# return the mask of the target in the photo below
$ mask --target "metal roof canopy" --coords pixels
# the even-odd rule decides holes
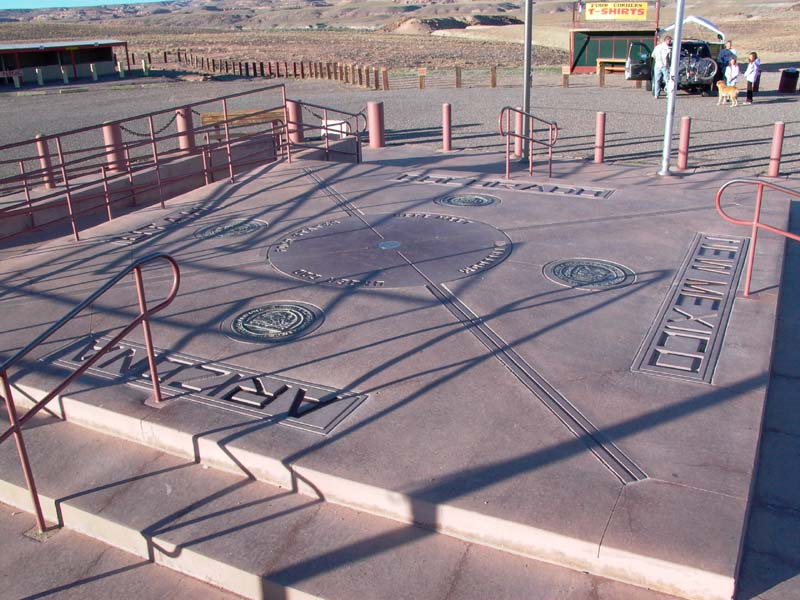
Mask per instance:
[[[59,50],[113,46],[122,46],[127,45],[127,42],[119,40],[79,40],[77,41],[32,42],[11,44],[0,44],[0,53],[7,52],[32,51]]]

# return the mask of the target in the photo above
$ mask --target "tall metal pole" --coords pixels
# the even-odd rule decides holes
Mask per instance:
[[[527,113],[531,113],[531,82],[532,78],[531,71],[532,47],[533,21],[533,0],[526,0],[525,9],[525,29],[524,50],[523,73],[524,80],[523,85],[523,111]],[[529,132],[529,119],[524,117],[523,130],[523,158],[527,159],[529,151],[529,144],[528,140]]]
[[[675,104],[677,91],[678,74],[680,59],[682,31],[685,11],[685,0],[677,0],[676,15],[669,80],[667,84],[667,111],[665,119],[665,128],[663,145],[661,170],[657,173],[662,176],[670,175],[669,167]]]

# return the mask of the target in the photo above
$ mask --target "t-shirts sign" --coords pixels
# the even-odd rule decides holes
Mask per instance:
[[[591,2],[585,4],[585,16],[586,20],[619,20],[623,21],[628,20],[645,21],[647,17],[648,2]]]

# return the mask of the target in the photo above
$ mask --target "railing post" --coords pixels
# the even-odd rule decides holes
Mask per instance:
[[[119,123],[115,122],[105,122],[102,127],[106,154],[106,159],[110,173],[120,173],[124,171],[124,155],[123,148],[122,131]]]
[[[605,125],[606,121],[606,113],[601,111],[596,113],[596,125],[594,151],[594,163],[599,164],[604,162]]]
[[[750,290],[754,260],[756,252],[757,237],[759,228],[760,216],[763,197],[763,184],[757,185],[757,193],[755,210],[752,224],[750,245],[748,249],[748,258],[745,277],[744,297],[750,297]]]
[[[19,160],[18,163],[23,182],[23,186],[28,210],[29,224],[30,228],[35,226],[34,215],[32,207],[31,197],[30,192],[27,175],[25,169],[23,160]]]
[[[691,117],[685,116],[681,118],[681,122],[677,164],[676,166],[678,171],[685,171],[687,168],[690,139],[691,121]]]
[[[8,374],[4,370],[0,375],[0,379],[2,379],[3,393],[10,424],[14,432],[14,436],[25,480],[31,496],[38,528],[41,534],[45,531],[46,526],[31,467],[18,419],[15,406],[13,400],[11,387],[8,380]]]
[[[385,147],[384,107],[382,102],[368,102],[368,120],[369,142],[370,147],[376,149]]]
[[[49,189],[53,189],[56,187],[52,167],[49,148],[47,140],[40,134],[36,136],[36,145],[39,158],[40,166],[43,172],[42,176],[45,187]]]
[[[141,268],[138,264],[134,269],[134,274],[140,311],[142,318],[142,325],[145,342],[150,373],[153,386],[154,400],[156,404],[160,403],[162,399],[153,346],[146,303],[144,286],[142,279]]]
[[[195,149],[195,145],[192,108],[187,106],[176,109],[176,126],[178,134],[178,141],[179,149],[187,153],[192,153]]]
[[[779,175],[780,162],[781,158],[785,127],[785,123],[779,121],[774,123],[773,135],[769,161],[768,176],[771,177],[778,177]]]
[[[165,208],[165,199],[161,174],[160,171],[160,163],[157,146],[153,116],[149,114],[148,120],[150,136],[154,165],[156,173],[157,185],[159,193],[160,203],[162,209]]]
[[[302,107],[299,102],[291,100],[287,100],[286,105],[288,116],[288,120],[287,124],[289,136],[289,141],[292,143],[302,143],[304,140],[304,136],[302,116]]]
[[[521,107],[517,107],[514,116],[514,131],[515,135],[514,140],[514,155],[517,157],[521,157],[523,153],[523,138],[524,118]]]
[[[101,166],[101,177],[103,182],[103,186],[105,202],[106,206],[108,219],[109,221],[113,220],[111,205],[110,195],[108,183],[107,173],[107,169],[105,166]]]
[[[510,142],[511,112],[510,108],[505,109],[506,121],[505,133],[506,143],[506,179],[510,179],[510,161],[511,149]],[[502,126],[502,117],[503,115],[501,111],[500,122]]]
[[[80,240],[79,235],[72,205],[72,193],[64,158],[63,149],[60,136],[55,136],[57,152],[60,165],[60,169],[64,187],[69,217],[75,242]]]
[[[448,152],[452,150],[451,141],[451,105],[445,102],[442,106],[442,121],[443,141],[443,145],[442,149],[444,152]]]
[[[222,101],[224,124],[226,151],[226,155],[228,163],[229,173],[229,181],[234,184],[235,178],[233,161],[230,137],[229,116],[227,104],[227,100],[223,97]]]

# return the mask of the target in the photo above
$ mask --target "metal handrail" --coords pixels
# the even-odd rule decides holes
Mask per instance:
[[[748,261],[746,270],[744,296],[749,298],[753,264],[755,255],[758,230],[763,229],[800,242],[800,236],[764,223],[760,223],[760,217],[764,188],[774,190],[796,198],[800,198],[800,192],[785,187],[755,179],[742,178],[729,181],[722,186],[717,192],[715,198],[716,209],[722,218],[735,225],[747,225],[752,226],[751,241],[748,253]],[[733,185],[753,185],[757,186],[756,202],[753,219],[748,221],[729,216],[723,209],[721,205],[721,199],[725,191]]]
[[[524,141],[528,141],[528,149],[529,175],[532,175],[534,158],[533,145],[538,144],[548,148],[548,177],[552,177],[552,166],[553,148],[558,140],[559,129],[557,123],[544,120],[522,110],[507,105],[501,109],[499,116],[499,133],[506,138],[506,178],[510,178],[511,137],[515,138],[515,154],[521,154],[521,146]],[[546,125],[548,129],[548,142],[541,141],[534,138],[534,126],[536,122]],[[528,118],[528,136],[515,132],[511,132],[511,113],[515,114],[515,125],[520,131],[524,131],[524,119]],[[503,123],[505,115],[506,126],[504,131]]]
[[[341,131],[326,125],[329,121],[328,117],[331,112],[335,115],[344,115],[349,118],[343,120],[349,124],[349,120],[353,118],[354,124],[351,131],[344,133],[344,137],[353,137],[356,142],[355,158],[357,163],[362,162],[362,135],[367,129],[367,117],[363,112],[353,113],[339,109],[298,100],[286,99],[297,104],[302,115],[302,108],[305,108],[321,121],[321,125],[312,125],[302,122],[302,116],[299,122],[291,120],[288,109],[286,125],[287,137],[287,149],[292,145],[304,147],[302,143],[292,140],[293,134],[301,133],[307,130],[314,130],[318,129],[323,132],[326,161],[330,157],[329,133],[341,134]],[[323,111],[321,116],[310,110],[312,108]],[[288,162],[291,163],[291,152],[288,151]]]
[[[15,438],[18,452],[27,485],[31,495],[40,532],[45,531],[45,523],[22,433],[21,427],[32,418],[76,379],[95,364],[102,356],[112,349],[138,325],[142,324],[149,367],[153,386],[154,402],[159,403],[162,399],[151,337],[149,317],[165,308],[175,299],[180,283],[180,270],[175,260],[164,252],[156,252],[140,258],[113,277],[59,320],[10,358],[0,364],[0,379],[2,383],[2,392],[9,418],[10,425],[0,436],[0,444],[13,434]],[[36,402],[22,417],[18,416],[8,375],[8,370],[17,364],[33,350],[52,336],[76,316],[93,303],[132,271],[134,275],[140,313],[128,325],[44,397]],[[172,287],[164,300],[153,308],[147,308],[142,275],[142,266],[157,260],[164,260],[171,266],[173,277]]]

